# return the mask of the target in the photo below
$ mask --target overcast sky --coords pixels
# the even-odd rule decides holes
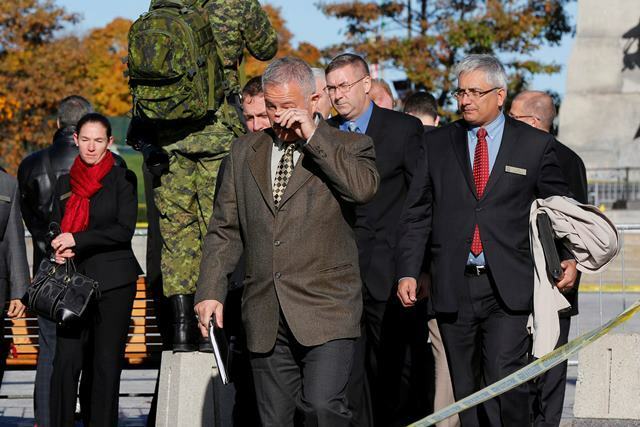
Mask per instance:
[[[317,0],[269,0],[270,4],[281,8],[282,14],[287,22],[287,26],[294,35],[294,44],[303,41],[307,41],[319,47],[323,47],[341,41],[344,26],[340,20],[326,18],[314,5]],[[105,25],[116,17],[125,17],[133,20],[148,9],[149,0],[57,0],[57,4],[64,6],[69,11],[79,12],[84,18],[78,26],[81,31]],[[534,79],[531,89],[545,90],[550,89],[563,94],[565,85],[566,73],[566,67],[569,57],[573,40],[570,36],[565,36],[561,46],[553,48],[545,48],[538,52],[535,56],[545,61],[553,61],[563,66],[562,72],[551,76],[539,76]],[[388,79],[401,78],[401,73],[390,71],[383,76]],[[577,2],[572,2],[568,7],[571,15],[575,18],[577,7]]]

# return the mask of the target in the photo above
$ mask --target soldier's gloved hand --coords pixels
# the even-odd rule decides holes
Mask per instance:
[[[133,117],[127,130],[126,137],[126,144],[130,146],[137,151],[142,151],[142,147],[149,144],[155,144],[157,141],[157,132],[151,121],[138,117]]]
[[[169,171],[170,158],[168,153],[160,147],[146,143],[141,149],[145,164],[152,175],[159,177],[163,175]]]

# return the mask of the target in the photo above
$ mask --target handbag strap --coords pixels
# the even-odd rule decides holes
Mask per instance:
[[[74,262],[72,258],[68,258],[65,262],[66,274],[68,276],[72,276],[70,275],[76,272],[76,267]]]

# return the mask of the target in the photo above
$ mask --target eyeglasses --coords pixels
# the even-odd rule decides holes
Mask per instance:
[[[323,89],[331,96],[335,95],[336,91],[340,91],[340,93],[344,94],[349,92],[354,85],[355,85],[370,75],[367,74],[352,83],[343,83],[337,86],[330,86],[328,85]]]
[[[495,87],[484,91],[477,89],[473,88],[469,89],[457,89],[452,92],[454,98],[458,100],[462,99],[466,95],[471,99],[475,100],[480,98],[493,91],[502,88],[498,87]]]
[[[518,120],[527,119],[531,118],[535,120],[540,120],[540,118],[536,116],[532,115],[516,115],[509,113],[509,116],[514,119]]]

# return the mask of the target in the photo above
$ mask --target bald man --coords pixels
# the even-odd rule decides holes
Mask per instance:
[[[542,375],[532,384],[531,393],[535,427],[550,426],[558,426],[561,420],[565,391],[567,366],[565,362]],[[546,132],[550,132],[556,115],[556,109],[552,99],[547,93],[538,91],[526,91],[517,95],[512,103],[509,114],[512,118],[519,120]],[[556,140],[556,155],[570,190],[576,200],[582,203],[587,203],[587,181],[584,163],[576,153],[568,147]],[[578,314],[578,289],[580,276],[577,277],[573,291],[563,293],[571,305],[571,311],[560,314],[560,336],[557,343],[557,347],[567,344],[571,320],[571,316]]]
[[[324,69],[314,67],[312,70],[314,77],[316,85],[316,92],[319,96],[316,111],[322,115],[324,119],[330,118],[332,107],[331,101],[326,89],[327,83]]]
[[[394,110],[395,103],[391,89],[387,82],[381,79],[371,79],[371,87],[369,93],[371,99],[378,107]]]

